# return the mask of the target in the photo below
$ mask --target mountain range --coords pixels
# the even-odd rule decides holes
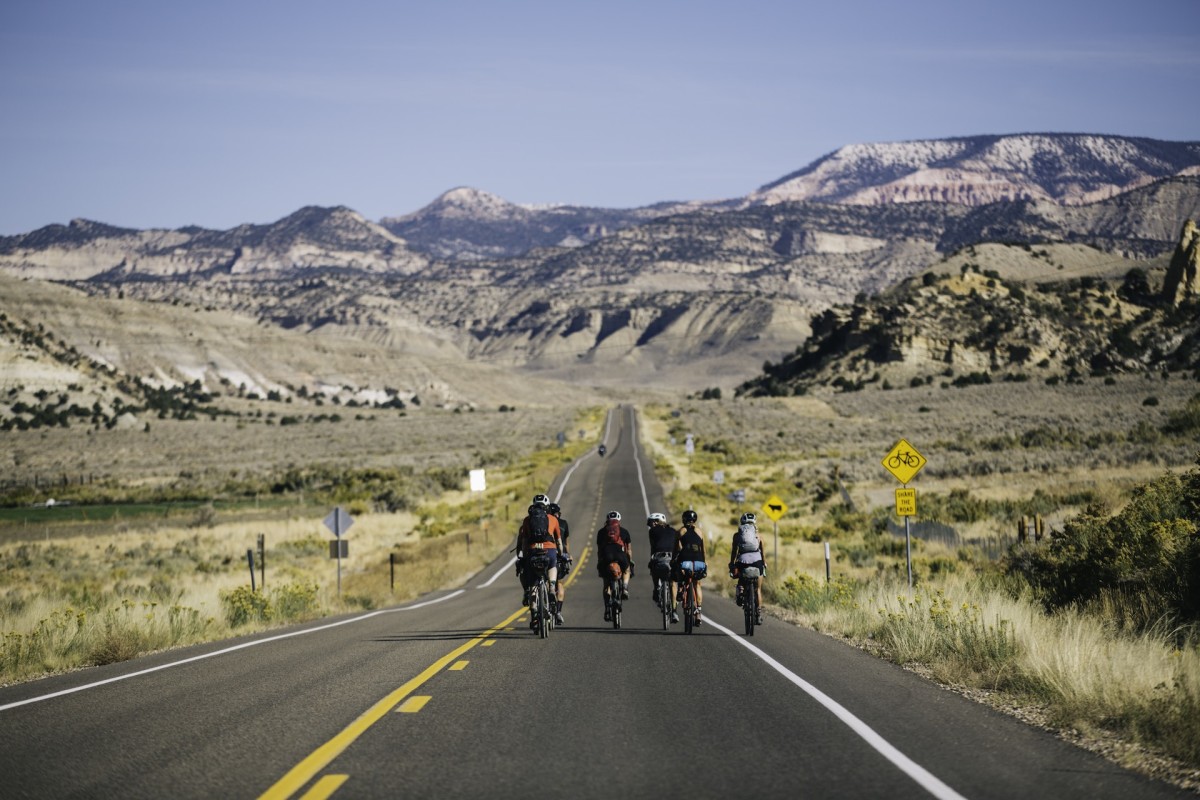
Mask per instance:
[[[306,207],[274,223],[216,231],[199,228],[137,230],[78,220],[0,239],[0,270],[14,276],[61,282],[87,295],[225,312],[302,337],[320,334],[353,338],[389,353],[447,364],[477,362],[580,384],[660,386],[686,390],[741,383],[809,339],[812,318],[838,304],[880,293],[968,248],[985,243],[1045,245],[1060,254],[1060,262],[1029,261],[1027,251],[1002,247],[1035,279],[1054,280],[1063,269],[1119,276],[1136,267],[1161,279],[1186,219],[1200,218],[1200,142],[1166,142],[1141,138],[1076,134],[1024,134],[848,146],[739,198],[715,202],[679,201],[632,209],[519,206],[477,189],[455,188],[415,213],[372,221],[346,207]],[[220,359],[194,356],[183,371],[175,354],[162,354],[152,370],[160,381],[220,381]],[[316,384],[321,377],[264,363],[253,368],[265,388]],[[27,315],[3,300],[0,313]]]

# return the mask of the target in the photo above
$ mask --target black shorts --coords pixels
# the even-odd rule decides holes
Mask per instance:
[[[614,549],[603,554],[603,557],[597,561],[598,573],[602,578],[607,578],[609,574],[607,566],[611,563],[616,563],[620,565],[622,573],[629,571],[629,560],[627,554],[622,550],[618,550]]]

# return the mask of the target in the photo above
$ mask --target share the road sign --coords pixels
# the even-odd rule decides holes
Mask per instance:
[[[774,494],[765,503],[762,508],[763,513],[776,522],[787,512],[787,506],[783,501]]]
[[[912,488],[897,488],[895,492],[896,515],[901,517],[916,516],[916,496],[917,490]]]
[[[907,484],[925,465],[927,461],[912,445],[902,438],[884,458],[881,463],[900,483]]]

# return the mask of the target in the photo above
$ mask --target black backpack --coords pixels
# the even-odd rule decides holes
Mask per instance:
[[[540,505],[532,505],[528,517],[527,539],[533,543],[545,543],[551,540],[548,521],[548,515],[546,509]]]

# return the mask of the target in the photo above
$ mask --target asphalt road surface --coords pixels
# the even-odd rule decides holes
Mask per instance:
[[[632,411],[614,410],[605,434],[609,454],[589,453],[570,466],[549,489],[570,522],[576,567],[569,579],[565,625],[543,641],[529,630],[511,563],[500,559],[459,590],[434,594],[402,607],[330,619],[266,634],[180,650],[0,689],[0,797],[91,798],[530,798],[777,798],[1152,798],[1190,795],[1141,777],[834,640],[770,619],[751,639],[740,634],[741,610],[713,593],[704,605],[706,623],[689,636],[677,625],[666,631],[650,598],[644,519],[649,510],[666,510],[648,460],[639,452]],[[637,567],[621,631],[605,623],[592,543],[606,511],[619,509],[633,536]],[[708,583],[727,579],[717,564]]]

